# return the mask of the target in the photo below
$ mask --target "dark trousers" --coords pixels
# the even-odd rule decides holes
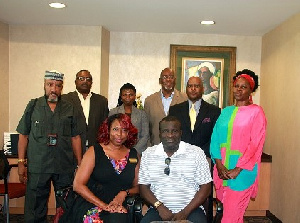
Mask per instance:
[[[59,189],[72,185],[73,181],[74,175],[73,173],[63,174],[48,174],[28,173],[28,178],[25,199],[25,211],[24,215],[26,223],[40,223],[47,222],[47,213],[48,207],[47,209],[51,185],[51,181],[53,184],[55,192]]]
[[[197,208],[191,213],[190,214],[187,219],[188,220],[194,223],[207,223],[207,218],[204,212],[201,208]],[[162,221],[161,217],[160,217],[158,212],[156,209],[152,208],[150,208],[142,219],[141,222],[142,223],[149,223],[153,221]]]

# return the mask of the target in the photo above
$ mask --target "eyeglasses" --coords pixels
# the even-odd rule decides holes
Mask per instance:
[[[170,170],[169,166],[171,162],[171,157],[170,159],[169,157],[165,159],[165,163],[167,166],[164,170],[164,174],[169,175],[170,174]]]
[[[78,80],[83,81],[87,80],[85,81],[91,82],[92,80],[92,78],[90,77],[85,77],[79,76],[75,78]]]
[[[174,80],[173,79],[176,77],[173,75],[162,75],[161,78],[165,80],[168,79]]]

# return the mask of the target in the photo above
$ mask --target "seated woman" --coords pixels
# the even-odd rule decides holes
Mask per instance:
[[[131,117],[131,121],[134,126],[138,129],[138,141],[136,145],[135,144],[135,148],[140,155],[147,147],[147,142],[149,138],[149,122],[146,114],[144,110],[137,109],[135,99],[136,101],[136,91],[135,87],[131,84],[130,83],[126,83],[121,87],[117,107],[110,110],[109,115],[112,115],[117,113],[121,113],[126,114]]]
[[[103,220],[104,222],[127,222],[127,211],[123,204],[127,195],[139,193],[138,184],[139,159],[136,150],[131,147],[136,143],[137,137],[137,130],[132,124],[129,117],[123,114],[116,114],[107,118],[100,127],[98,135],[98,142],[100,143],[90,147],[84,155],[75,177],[73,185],[74,190],[80,195],[74,203],[71,223],[84,222],[93,222],[93,220]]]

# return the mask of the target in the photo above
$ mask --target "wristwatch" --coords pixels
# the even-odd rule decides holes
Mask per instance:
[[[126,192],[126,196],[130,196],[130,193],[128,189],[124,190],[121,190]]]
[[[27,159],[18,159],[17,161],[18,163],[22,163],[27,164]]]
[[[153,205],[156,210],[160,205],[164,204],[162,202],[158,200],[159,201],[156,201]]]

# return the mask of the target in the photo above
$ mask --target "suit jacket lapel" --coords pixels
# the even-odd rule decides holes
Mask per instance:
[[[162,113],[165,114],[162,102],[161,94],[160,90],[159,92],[157,92],[156,96],[155,94],[156,98],[155,100],[157,103],[157,107],[158,105],[159,111],[160,109]]]
[[[132,116],[137,116],[138,112],[136,107],[132,105]]]
[[[201,124],[203,120],[204,119],[206,114],[208,110],[208,107],[205,101],[203,100],[202,99],[200,109],[196,119],[196,121],[194,129],[198,128]]]
[[[125,114],[125,110],[124,105],[122,105],[118,107],[117,112],[120,113]]]
[[[137,123],[139,122],[137,120],[139,119],[139,115],[138,110],[135,106],[132,105],[132,106],[131,121]]]
[[[176,104],[178,104],[179,91],[175,89],[174,88],[174,93],[170,106],[172,106]]]
[[[79,110],[80,114],[84,116],[83,110],[80,99],[79,98],[78,94],[75,90],[72,95],[73,100],[75,107],[80,108]]]
[[[190,131],[191,133],[191,127],[190,129],[191,124],[189,114],[189,102],[187,101],[185,101],[183,105],[182,103],[182,111],[183,121],[186,122],[182,124],[186,124],[188,127],[188,128]]]
[[[95,97],[93,97],[93,92],[90,99],[90,105],[89,114],[88,123],[94,122],[93,121],[95,113],[95,111],[96,111],[98,110],[96,106],[100,106],[95,102]]]

